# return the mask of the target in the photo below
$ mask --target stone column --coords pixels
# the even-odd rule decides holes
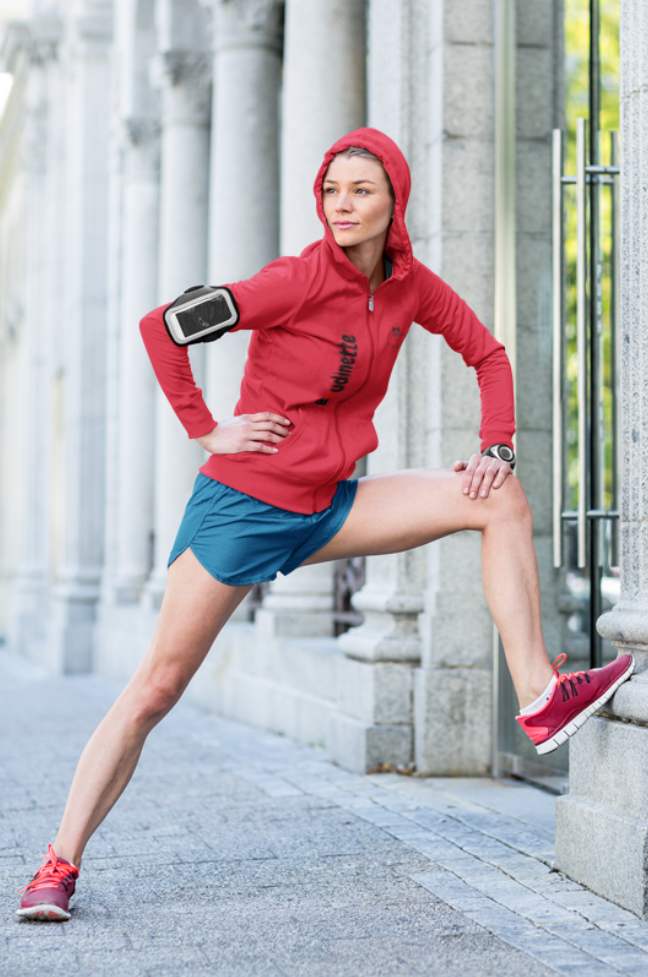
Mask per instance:
[[[159,155],[159,127],[152,119],[131,119],[126,122],[126,142],[122,222],[121,328],[119,342],[119,383],[116,559],[114,593],[118,601],[137,601],[150,570],[153,525],[155,398],[154,377],[138,328],[139,319],[156,304],[158,297]]]
[[[215,0],[214,94],[210,191],[209,278],[212,284],[231,282],[251,277],[279,255],[279,93],[282,43],[281,4],[276,0],[263,0],[259,3],[233,3],[228,0]],[[231,416],[238,398],[250,333],[241,332],[206,347],[207,386],[210,408],[216,418]],[[246,192],[234,192],[241,175],[245,174]]]
[[[136,1],[115,5],[115,38],[112,53],[112,92],[109,251],[108,346],[106,518],[106,547],[101,599],[106,611],[114,603],[137,601],[151,568],[153,517],[154,376],[138,329],[139,318],[158,303],[158,268],[160,95],[151,84],[149,65],[158,48],[153,5]],[[113,619],[102,613],[98,622],[96,652],[98,662],[103,654],[104,636]]]
[[[307,0],[287,0],[286,7],[282,136],[281,210],[281,254],[298,254],[306,245],[322,237],[322,227],[315,209],[312,186],[325,151],[344,134],[365,124],[365,0],[326,0],[317,4]]]
[[[47,467],[49,368],[48,355],[48,320],[43,315],[43,296],[50,294],[49,225],[51,182],[48,178],[51,164],[53,115],[52,82],[57,66],[60,25],[57,21],[42,23],[36,20],[31,25],[29,74],[25,96],[27,118],[21,153],[21,167],[26,180],[27,235],[25,248],[26,262],[24,284],[25,305],[23,335],[25,372],[20,385],[22,404],[13,403],[13,426],[21,422],[22,471],[20,481],[21,510],[12,514],[21,521],[21,556],[13,583],[9,641],[12,652],[31,658],[41,658],[46,631],[48,576],[48,490]]]
[[[281,254],[299,254],[307,244],[322,237],[323,229],[316,212],[312,186],[324,154],[331,144],[347,132],[365,124],[366,102],[365,66],[365,3],[361,0],[330,0],[315,4],[305,0],[287,0],[285,29],[281,188]],[[299,569],[286,578],[278,578],[264,602],[264,609],[272,612],[272,625],[276,634],[284,637],[332,635],[333,571],[330,563]],[[261,618],[267,626],[269,621],[262,612]]]
[[[196,4],[162,3],[160,7],[160,44],[162,51],[155,64],[156,79],[162,92],[160,236],[158,292],[159,302],[170,301],[191,285],[203,283],[206,279],[207,263],[211,63],[207,48],[210,31],[206,12]],[[167,560],[203,456],[200,447],[187,436],[159,387],[156,392],[154,567],[146,587],[147,601],[153,606],[159,606],[165,589]],[[193,346],[189,354],[196,382],[202,385],[204,352],[202,346]],[[186,40],[188,47],[181,50],[170,48],[175,35]]]
[[[53,669],[69,672],[88,671],[92,666],[92,635],[103,561],[104,465],[107,256],[107,175],[109,99],[109,48],[112,32],[111,4],[105,2],[93,4],[91,10],[79,9],[75,18],[69,20],[65,48],[67,74],[66,161],[66,195],[65,224],[59,227],[65,259],[65,306],[64,329],[56,340],[63,345],[63,370],[60,387],[65,435],[62,559],[55,569],[49,649]]]
[[[646,491],[648,428],[648,370],[646,366],[648,307],[644,288],[648,288],[648,249],[644,229],[648,218],[646,156],[648,149],[648,132],[645,121],[648,104],[648,62],[645,55],[645,40],[648,35],[648,0],[622,0],[620,8],[621,102],[621,353],[620,376],[622,413],[621,428],[622,485],[621,490],[621,593],[618,605],[599,619],[599,632],[620,650],[633,652],[638,667],[632,679],[621,687],[603,712],[592,718],[570,743],[570,794],[557,800],[556,867],[589,888],[648,919],[648,676],[648,497]]]
[[[406,765],[412,760],[412,664],[421,660],[418,615],[423,609],[425,563],[421,551],[367,559],[366,586],[352,598],[354,607],[364,613],[364,623],[341,636],[337,643],[346,656],[338,670],[338,706],[330,721],[329,748],[340,764],[362,772],[379,764]],[[409,0],[372,0],[369,9],[368,106],[370,126],[383,130],[395,140],[407,157],[411,157],[410,88],[416,81],[409,60],[419,52],[412,37],[413,5]],[[425,465],[425,445],[422,425],[415,422],[425,416],[425,336],[416,328],[409,335],[399,355],[387,396],[376,413],[375,421],[380,447],[367,459],[369,475]],[[421,178],[415,192],[422,193],[428,181]],[[423,201],[414,199],[411,214]]]

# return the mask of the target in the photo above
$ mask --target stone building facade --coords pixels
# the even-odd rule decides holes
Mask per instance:
[[[280,254],[295,254],[320,234],[311,184],[324,151],[339,135],[367,123],[397,140],[412,168],[413,188],[407,218],[415,254],[453,286],[510,348],[517,378],[519,473],[533,505],[548,644],[560,645],[562,620],[556,610],[560,580],[551,560],[551,130],[562,123],[562,0],[154,0],[35,0],[30,18],[4,26],[0,64],[15,80],[0,126],[0,627],[12,651],[60,672],[96,671],[127,680],[147,648],[164,590],[166,559],[202,457],[157,388],[137,328],[142,314],[193,284],[245,279]],[[186,696],[210,709],[325,746],[339,763],[357,771],[414,762],[419,771],[442,774],[489,772],[493,753],[493,627],[483,599],[478,537],[466,532],[411,553],[367,560],[365,583],[353,598],[364,622],[334,638],[334,567],[306,567],[272,584],[253,616],[249,599],[219,637]],[[368,472],[448,465],[478,449],[479,399],[475,376],[440,339],[413,328],[401,352],[387,398],[376,415],[380,446],[367,460]],[[194,373],[216,418],[229,415],[236,401],[248,339],[243,333],[190,351]]]

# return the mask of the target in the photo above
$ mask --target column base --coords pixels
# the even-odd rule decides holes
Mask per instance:
[[[47,613],[47,585],[44,575],[36,570],[21,573],[14,582],[11,604],[11,615],[9,627],[9,643],[12,653],[31,660],[41,662],[43,655],[43,647],[46,640],[45,624]]]
[[[427,669],[419,668],[414,672],[414,704],[415,760],[417,771],[440,776],[478,776],[488,774],[491,764],[491,743],[492,673],[484,668],[449,668]]]
[[[141,598],[147,579],[146,575],[140,574],[120,574],[111,581],[110,592],[110,597],[113,602],[119,604],[127,604],[138,603]],[[164,588],[162,588],[162,595],[164,592]]]
[[[333,637],[333,589],[332,568],[330,564],[317,564],[299,568],[286,577],[280,576],[270,586],[270,590],[264,599],[262,610],[257,613],[256,619],[268,635],[278,639]]]
[[[56,674],[74,674],[87,673],[93,671],[93,649],[96,612],[99,594],[98,587],[92,586],[67,584],[54,591],[47,646],[46,667]]]
[[[556,852],[555,868],[589,888],[643,918],[648,918],[648,769],[644,760],[648,754],[648,728],[595,715],[570,742],[570,794],[557,799]]]
[[[159,611],[162,603],[166,587],[167,577],[166,568],[164,574],[154,571],[146,582],[141,592],[141,601],[142,605],[146,611]]]
[[[423,609],[422,596],[395,593],[391,591],[384,592],[367,586],[352,597],[353,607],[365,614],[364,623],[343,634],[338,641],[341,649],[349,657],[375,662],[420,662],[421,642],[418,627],[418,615]]]
[[[327,743],[327,751],[333,760],[342,767],[355,773],[362,774],[378,769],[381,764],[387,764],[395,767],[408,765],[412,758],[412,725],[370,724],[336,712],[330,716]]]

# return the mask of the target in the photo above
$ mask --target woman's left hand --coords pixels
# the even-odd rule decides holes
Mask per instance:
[[[511,472],[511,468],[508,463],[487,455],[473,454],[468,462],[456,461],[453,466],[453,470],[458,473],[464,471],[465,475],[462,481],[462,491],[464,495],[468,495],[470,499],[487,498],[491,489],[499,489]]]

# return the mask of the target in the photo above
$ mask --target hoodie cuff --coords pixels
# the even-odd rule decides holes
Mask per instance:
[[[481,443],[481,449],[482,454],[487,448],[497,444],[504,444],[514,450],[514,446],[512,438],[509,432],[496,432],[489,432],[487,436],[482,438]]]
[[[185,414],[181,419],[189,439],[195,439],[210,433],[214,428],[218,426],[205,404],[204,410],[197,410],[191,412],[196,415],[188,419]]]

